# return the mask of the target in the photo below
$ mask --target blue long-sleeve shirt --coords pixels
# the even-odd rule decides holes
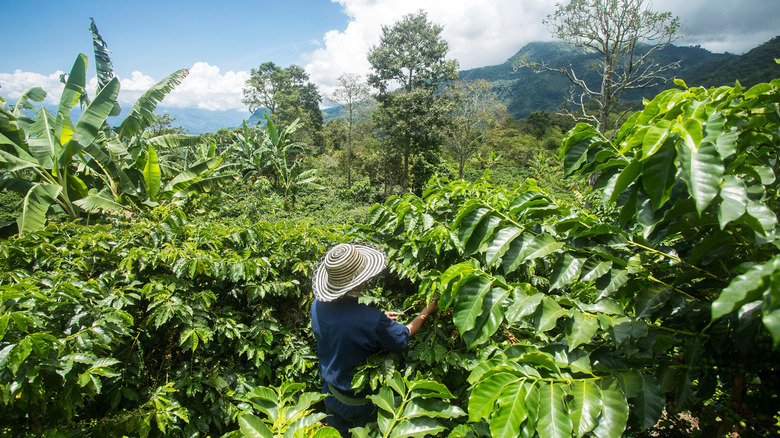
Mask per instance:
[[[331,302],[322,302],[315,299],[311,307],[312,328],[316,338],[320,372],[324,381],[346,395],[354,395],[351,384],[355,368],[369,357],[383,349],[401,353],[406,347],[410,337],[409,328],[390,319],[380,310],[358,303],[357,299],[352,297],[344,297]]]

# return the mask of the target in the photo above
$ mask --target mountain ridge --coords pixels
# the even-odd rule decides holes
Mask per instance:
[[[564,76],[553,72],[533,73],[530,68],[514,69],[514,60],[524,58],[530,62],[543,60],[551,66],[558,67],[571,63],[587,82],[601,81],[595,69],[587,67],[597,61],[597,55],[559,41],[539,42],[529,42],[503,63],[459,71],[459,80],[485,79],[514,118],[521,119],[536,111],[556,112],[569,94],[570,84]],[[741,55],[726,53],[713,53],[698,46],[669,46],[658,54],[658,61],[664,63],[681,60],[681,67],[671,75],[682,79],[690,86],[700,86],[733,85],[738,79],[745,88],[780,77],[780,65],[774,63],[774,58],[780,58],[780,35]],[[214,132],[222,128],[232,129],[241,126],[243,120],[252,125],[263,117],[245,110],[216,111],[192,108],[168,107],[160,105],[155,112],[159,114],[168,113],[175,119],[174,126],[181,126],[191,134]],[[648,89],[627,92],[623,97],[623,101],[640,101],[643,97],[651,98],[663,90],[674,86],[671,80],[664,84]],[[323,109],[326,121],[338,117],[338,108]],[[120,116],[108,119],[110,124],[119,124],[126,115],[129,105]]]
[[[529,62],[543,62],[552,67],[562,67],[571,64],[586,83],[599,85],[601,78],[593,65],[600,59],[598,54],[557,41],[529,43],[501,64],[470,69],[459,72],[459,80],[485,79],[514,118],[521,119],[536,111],[556,112],[568,95],[571,85],[563,75],[555,72],[534,73],[530,67],[515,69],[515,61],[524,59]],[[780,35],[741,55],[726,53],[713,53],[699,46],[668,46],[654,55],[654,60],[662,65],[680,60],[680,67],[672,72],[670,79],[681,78],[690,86],[734,85],[737,80],[745,87],[780,77],[780,65],[774,64],[774,58],[780,58]],[[647,89],[627,91],[622,97],[622,101],[637,102],[644,98],[651,98],[663,90],[674,86],[672,80]],[[648,45],[638,50],[647,50]]]

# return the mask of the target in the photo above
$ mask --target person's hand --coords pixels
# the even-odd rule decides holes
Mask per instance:
[[[387,317],[394,321],[396,321],[398,316],[401,314],[399,312],[387,311],[385,312],[384,312]]]
[[[435,313],[439,310],[438,303],[438,298],[439,297],[435,298],[423,309],[422,313],[429,314]]]

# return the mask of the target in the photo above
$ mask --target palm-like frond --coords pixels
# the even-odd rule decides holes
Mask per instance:
[[[73,202],[73,204],[88,212],[105,211],[115,211],[113,212],[127,211],[132,210],[127,206],[125,206],[113,200],[107,190],[104,190],[96,194],[91,194],[83,198]]]
[[[93,18],[90,18],[91,22],[90,27],[90,31],[92,35],[97,77],[98,81],[97,88],[98,93],[114,78],[113,65],[109,55],[110,52],[107,48],[107,44],[99,33]],[[116,116],[120,114],[121,109],[117,101],[114,105],[109,116]]]
[[[119,127],[118,135],[121,139],[128,138],[133,135],[142,132],[154,123],[157,118],[153,112],[159,102],[188,76],[189,69],[181,69],[169,75],[145,92],[136,102],[128,115]]]

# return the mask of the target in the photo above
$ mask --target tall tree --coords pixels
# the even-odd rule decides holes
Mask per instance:
[[[497,120],[499,116],[506,113],[506,107],[499,102],[495,94],[490,91],[488,81],[482,79],[468,82],[459,81],[453,84],[448,91],[454,101],[453,110],[450,116],[452,121],[447,132],[448,141],[447,148],[458,163],[459,178],[463,178],[465,163],[474,153],[481,143],[489,127]]]
[[[252,113],[263,108],[277,124],[290,125],[298,118],[311,133],[318,132],[322,127],[323,118],[319,105],[322,99],[315,85],[309,81],[309,76],[300,66],[292,65],[284,69],[271,62],[266,62],[251,71],[250,77],[246,82],[243,92],[244,97],[242,101]]]
[[[458,61],[445,59],[449,49],[448,44],[441,36],[443,27],[428,21],[426,12],[422,11],[407,15],[390,27],[382,26],[383,33],[379,45],[371,48],[368,57],[372,70],[367,82],[379,90],[377,98],[381,105],[376,113],[378,126],[384,132],[389,143],[401,157],[400,181],[403,191],[408,187],[409,166],[412,155],[425,151],[437,152],[442,140],[438,132],[446,121],[444,116],[446,97],[435,92],[445,83],[457,77]],[[401,88],[395,91],[393,85]]]
[[[564,42],[594,51],[602,57],[596,66],[602,79],[599,87],[587,83],[570,65],[566,67],[552,67],[543,62],[539,64],[521,60],[518,66],[530,66],[538,71],[553,71],[563,74],[574,86],[569,101],[583,114],[571,115],[576,118],[596,123],[602,133],[606,131],[607,118],[619,102],[621,94],[626,90],[648,88],[666,80],[666,74],[679,65],[679,61],[661,65],[655,61],[654,54],[682,36],[680,19],[669,12],[656,12],[651,10],[649,2],[642,0],[570,0],[568,4],[558,4],[557,10],[544,21],[554,36]],[[586,105],[590,103],[595,105],[598,111],[596,116],[586,114]],[[621,122],[622,115],[615,120],[615,127]]]
[[[353,151],[353,130],[358,112],[359,108],[365,104],[370,98],[370,91],[368,85],[361,81],[360,75],[354,74],[343,74],[338,78],[339,86],[333,93],[330,99],[332,103],[339,105],[347,114],[347,132],[346,145],[347,167],[347,186],[351,186],[351,166]]]

